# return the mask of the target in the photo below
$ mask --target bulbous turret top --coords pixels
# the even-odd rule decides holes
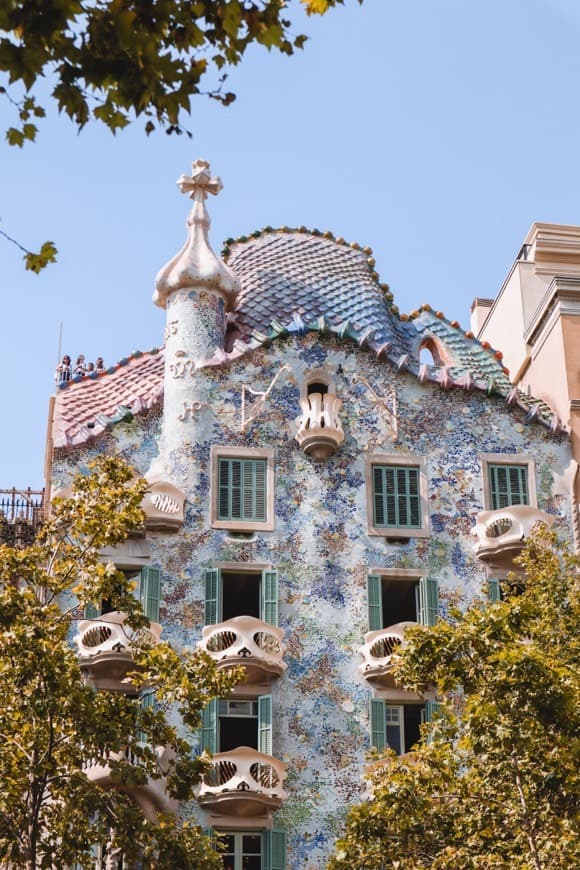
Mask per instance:
[[[187,193],[194,202],[193,207],[186,223],[188,230],[188,238],[183,248],[158,272],[153,301],[162,308],[166,307],[167,298],[174,292],[181,289],[201,287],[221,294],[226,299],[226,303],[232,301],[239,287],[237,278],[221,259],[213,252],[208,239],[210,220],[205,203],[208,194],[217,195],[223,186],[219,177],[211,177],[209,165],[206,161],[199,159],[193,163],[191,176],[182,175],[177,182],[182,193]]]

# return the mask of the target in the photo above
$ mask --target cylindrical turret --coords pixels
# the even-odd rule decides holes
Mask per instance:
[[[188,193],[195,203],[187,220],[188,237],[184,247],[158,273],[153,301],[166,310],[164,404],[161,451],[164,468],[174,479],[175,469],[175,451],[180,449],[197,435],[198,417],[205,404],[205,392],[202,380],[196,376],[197,370],[219,350],[224,350],[225,313],[233,303],[238,286],[237,280],[222,260],[215,255],[209,243],[208,234],[210,222],[205,203],[208,193],[215,195],[223,188],[220,179],[211,177],[208,163],[198,159],[193,165],[191,176],[181,176],[177,183],[183,193]]]

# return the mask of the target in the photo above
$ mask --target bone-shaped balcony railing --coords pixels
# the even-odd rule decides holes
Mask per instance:
[[[90,685],[98,689],[126,692],[134,691],[134,687],[127,675],[131,671],[136,669],[133,660],[133,652],[138,645],[145,644],[153,645],[158,642],[162,631],[162,625],[152,622],[148,628],[132,629],[126,622],[128,616],[125,612],[114,611],[93,619],[84,620],[79,623],[78,632],[74,639],[78,648],[80,664]]]
[[[365,644],[358,650],[363,657],[363,662],[359,669],[367,679],[375,679],[388,676],[393,668],[392,657],[400,648],[404,640],[405,629],[416,624],[415,622],[405,621],[382,629],[369,632],[365,635]]]
[[[258,682],[268,675],[279,676],[285,671],[287,666],[283,659],[285,648],[283,642],[284,630],[250,616],[238,616],[224,622],[204,627],[201,640],[196,645],[208,653],[218,665],[228,667],[242,664],[246,669],[246,682]]]
[[[79,653],[82,657],[95,655],[107,652],[130,652],[131,648],[142,643],[154,644],[159,640],[162,630],[161,624],[151,623],[149,628],[144,627],[136,630],[125,624],[128,615],[124,612],[114,611],[93,619],[84,620],[79,623],[78,632],[75,638]]]
[[[242,746],[234,750],[213,755],[209,769],[204,775],[198,788],[197,801],[202,806],[219,808],[221,812],[227,815],[262,815],[266,812],[278,809],[287,796],[283,786],[286,776],[287,765],[273,757],[246,746]]]
[[[535,530],[542,525],[552,527],[554,518],[538,508],[525,505],[514,505],[496,510],[479,513],[473,532],[477,539],[474,549],[477,556],[481,559],[491,559],[503,556],[512,557],[521,550]]]

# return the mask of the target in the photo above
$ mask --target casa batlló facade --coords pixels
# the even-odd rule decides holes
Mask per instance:
[[[136,575],[154,639],[162,634],[181,650],[206,649],[223,668],[243,663],[248,675],[231,696],[209,705],[198,745],[214,753],[212,771],[199,788],[196,804],[176,807],[168,801],[159,782],[140,788],[135,797],[147,814],[169,809],[228,835],[224,866],[233,870],[312,870],[325,866],[349,805],[363,799],[365,756],[372,746],[406,752],[419,738],[420,724],[432,715],[436,698],[404,692],[392,682],[390,660],[410,622],[433,623],[454,603],[499,595],[499,585],[536,523],[546,523],[568,536],[572,518],[572,463],[568,435],[547,405],[513,389],[499,353],[429,307],[400,316],[387,286],[379,284],[370,251],[318,231],[269,228],[226,244],[222,260],[209,247],[206,198],[222,188],[204,161],[177,182],[193,200],[185,246],[158,274],[154,299],[168,314],[163,348],[128,356],[102,375],[76,378],[58,390],[51,412],[52,491],[67,486],[72,475],[100,453],[113,451],[125,457],[152,485],[145,499],[146,533],[104,557]],[[87,676],[101,690],[121,690],[130,657],[121,614],[92,612],[79,619],[76,641]],[[107,786],[107,769],[89,772]]]

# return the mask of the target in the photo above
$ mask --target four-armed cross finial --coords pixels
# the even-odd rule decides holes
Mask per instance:
[[[208,162],[199,158],[192,165],[192,171],[191,176],[181,175],[177,182],[181,192],[189,194],[190,198],[205,200],[208,194],[217,195],[223,187],[220,177],[212,178]]]

